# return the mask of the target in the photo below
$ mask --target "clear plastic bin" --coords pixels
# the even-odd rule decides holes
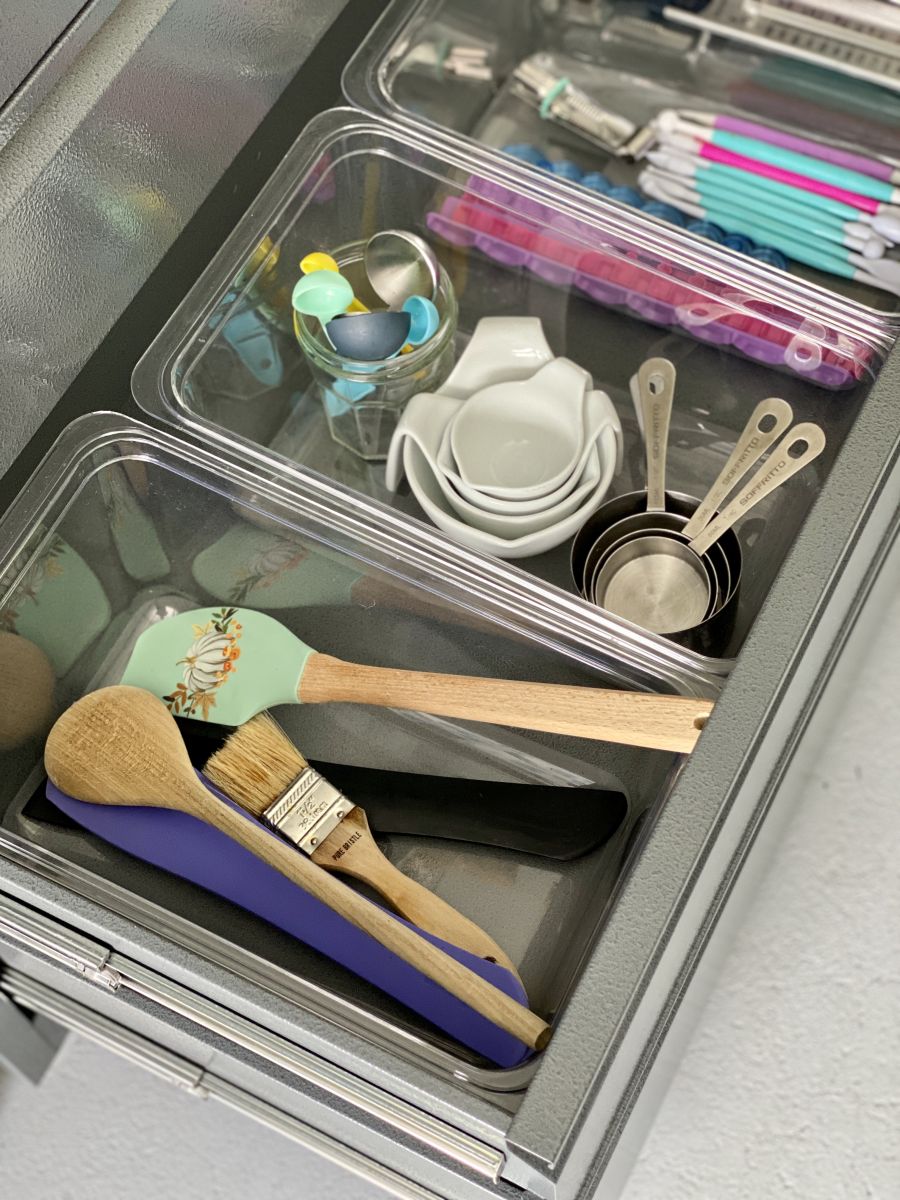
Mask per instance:
[[[521,142],[534,145],[553,161],[572,161],[584,172],[604,172],[613,184],[634,186],[643,163],[625,161],[541,116],[537,107],[518,96],[510,78],[518,63],[545,52],[552,73],[569,79],[614,114],[641,126],[661,109],[673,107],[727,113],[774,124],[801,135],[820,136],[824,129],[837,144],[852,151],[900,156],[900,98],[895,91],[762,50],[755,51],[651,19],[644,4],[582,2],[528,3],[505,0],[486,7],[464,0],[422,0],[414,5],[395,0],[351,61],[344,74],[344,93],[356,106],[437,132],[462,135],[497,151]],[[855,303],[859,314],[881,315],[884,329],[896,336],[900,301],[895,294],[790,260],[788,273],[774,266],[769,269],[786,282],[807,280]],[[486,77],[473,78],[465,63],[458,68],[452,52],[461,46],[481,53]],[[602,204],[616,203],[575,184],[569,184]]]
[[[321,651],[380,665],[682,693],[715,692],[716,680],[693,674],[638,645],[591,649],[547,628],[541,606],[523,595],[516,613],[486,573],[473,567],[465,582],[426,562],[412,526],[389,533],[316,479],[263,483],[210,449],[196,448],[115,414],[93,414],[70,426],[2,522],[0,623],[37,644],[51,660],[57,679],[53,713],[37,721],[24,743],[1,752],[0,843],[27,850],[31,868],[301,1004],[456,1078],[501,1091],[521,1086],[531,1068],[492,1069],[359,979],[243,910],[129,856],[66,822],[34,796],[43,785],[42,746],[53,716],[87,690],[118,681],[139,633],[166,615],[232,599],[272,615]],[[675,755],[351,705],[311,705],[279,709],[279,719],[306,756],[322,761],[433,775],[619,790],[628,798],[628,816],[610,841],[569,861],[443,838],[394,835],[381,841],[390,859],[490,931],[518,964],[534,1009],[556,1020],[607,914],[637,836],[669,794],[678,760]]]
[[[430,239],[453,285],[458,304],[457,347],[462,349],[482,316],[525,315],[539,318],[551,349],[584,367],[612,400],[625,426],[624,467],[612,483],[611,496],[643,486],[643,449],[629,393],[629,380],[646,358],[660,354],[673,360],[679,374],[667,471],[670,489],[700,497],[713,481],[756,403],[777,394],[791,402],[797,419],[821,421],[829,442],[821,459],[753,511],[739,528],[745,559],[741,604],[728,654],[738,651],[866,393],[884,347],[860,334],[849,335],[828,312],[785,302],[773,293],[771,277],[721,270],[695,238],[680,243],[659,223],[634,223],[628,212],[597,207],[589,214],[529,172],[514,172],[466,147],[436,142],[426,149],[419,134],[346,110],[332,110],[308,125],[254,205],[138,365],[132,384],[139,405],[209,445],[238,454],[264,473],[272,471],[273,456],[296,465],[296,479],[329,477],[337,497],[353,499],[368,520],[415,541],[424,553],[440,555],[459,576],[498,570],[495,563],[418,523],[425,516],[405,485],[395,494],[386,489],[383,463],[367,463],[332,440],[317,388],[292,333],[289,297],[302,256],[313,250],[330,250],[385,228],[410,229]],[[575,596],[567,545],[502,570],[503,588],[514,606],[521,595],[539,597],[551,623],[564,620],[586,645],[609,639],[638,643],[701,671],[727,671],[729,662],[705,660],[607,615]],[[676,272],[687,301],[679,309],[707,327],[660,329],[623,303],[616,308],[594,302],[579,269],[599,254],[608,268],[627,270],[647,287],[671,287]],[[508,259],[490,241],[456,236],[453,213],[462,205],[488,206],[495,220],[513,223],[537,244],[535,270]],[[794,370],[782,372],[740,354],[728,341],[727,332],[767,331],[790,344]],[[263,347],[263,362],[241,352],[248,324]],[[827,391],[818,380],[839,373],[845,387]]]

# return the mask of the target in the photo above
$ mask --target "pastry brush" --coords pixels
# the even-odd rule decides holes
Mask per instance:
[[[493,961],[515,974],[513,963],[488,934],[435,894],[400,871],[384,856],[372,835],[365,813],[311,766],[270,715],[261,713],[235,730],[202,768],[207,779],[244,809],[298,847],[326,870],[346,874],[368,884],[399,914],[420,928],[480,957]]]

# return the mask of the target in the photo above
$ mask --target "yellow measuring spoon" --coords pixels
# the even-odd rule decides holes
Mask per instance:
[[[300,268],[304,275],[319,270],[324,270],[339,273],[339,267],[335,260],[329,255],[323,252],[310,252],[300,262]],[[370,311],[362,302],[355,298],[346,311],[350,313],[366,313]]]

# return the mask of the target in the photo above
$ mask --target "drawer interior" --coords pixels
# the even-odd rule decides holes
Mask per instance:
[[[101,447],[85,448],[53,500],[33,482],[31,496],[43,500],[41,519],[31,523],[4,575],[3,626],[43,648],[56,673],[55,713],[85,692],[119,680],[137,636],[172,613],[227,602],[226,586],[242,580],[242,604],[269,613],[318,650],[363,663],[488,676],[676,691],[663,663],[631,671],[613,653],[571,658],[541,640],[541,630],[511,629],[485,611],[441,598],[427,574],[405,576],[394,559],[352,532],[345,518],[315,513],[311,494],[276,516],[209,458],[201,463],[169,439],[137,426],[130,437],[103,437]],[[321,704],[281,707],[277,718],[305,756],[311,760],[455,779],[505,781],[523,788],[523,820],[551,786],[559,811],[541,819],[566,822],[559,789],[605,789],[622,797],[618,814],[578,851],[561,858],[507,847],[486,810],[468,840],[404,832],[402,814],[386,837],[372,820],[380,845],[391,861],[488,930],[517,964],[534,1009],[552,1021],[559,1016],[642,835],[673,784],[677,755],[369,707]],[[187,938],[212,960],[241,963],[241,972],[342,1022],[350,1012],[360,1029],[457,1076],[498,1090],[521,1087],[522,1072],[496,1069],[325,957],[229,902],[124,853],[65,819],[43,795],[43,721],[4,752],[0,799],[4,837],[25,841],[68,885],[134,917],[148,928]],[[218,742],[199,722],[187,721],[188,739],[198,766]]]

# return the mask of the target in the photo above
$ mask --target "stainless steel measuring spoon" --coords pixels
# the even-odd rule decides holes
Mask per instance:
[[[366,244],[364,252],[364,264],[369,281],[376,294],[393,310],[399,310],[410,296],[419,295],[434,301],[439,285],[439,263],[430,245],[419,236],[403,230],[385,230],[373,235]]]
[[[647,512],[665,512],[665,466],[676,376],[675,366],[668,360],[661,357],[645,360],[638,372],[638,391],[645,445],[646,469]]]
[[[790,430],[740,494],[712,521],[688,543],[663,535],[652,535],[634,539],[615,549],[606,560],[595,578],[594,593],[595,603],[656,633],[673,633],[690,628],[702,621],[709,607],[711,588],[706,557],[711,546],[748,511],[817,457],[825,447],[826,439],[820,427],[812,423],[802,423]]]
[[[767,398],[757,405],[719,475],[694,513],[681,532],[689,541],[699,534],[716,512],[724,499],[790,425],[793,419],[793,413],[790,405],[781,398]]]

